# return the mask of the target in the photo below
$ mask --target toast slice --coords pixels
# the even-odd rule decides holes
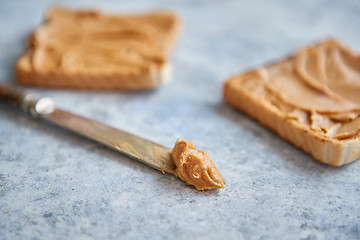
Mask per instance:
[[[287,59],[238,75],[228,78],[224,84],[223,94],[226,101],[232,106],[244,112],[275,132],[281,137],[309,153],[318,161],[335,166],[339,166],[353,161],[360,158],[360,57],[333,38],[299,50],[295,55]]]
[[[162,11],[141,14],[123,15],[115,15],[105,14],[95,11],[78,11],[61,8],[53,8],[48,12],[44,24],[34,31],[28,41],[28,48],[15,65],[15,73],[17,82],[21,85],[51,88],[65,88],[97,90],[139,90],[153,88],[164,82],[168,81],[171,77],[171,70],[168,63],[168,58],[179,28],[179,20],[173,13]]]

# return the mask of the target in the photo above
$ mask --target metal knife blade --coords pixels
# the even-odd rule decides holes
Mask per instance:
[[[41,117],[57,125],[72,131],[76,133],[96,141],[146,164],[156,169],[172,173],[176,167],[170,157],[171,149],[165,147],[135,135],[116,129],[96,121],[58,109],[55,109],[52,113],[41,116]]]
[[[86,118],[60,109],[56,109],[51,99],[47,98],[36,99],[30,94],[8,86],[0,84],[0,100],[9,104],[14,107],[29,113],[35,118],[45,119],[47,121],[81,135],[93,140],[122,153],[130,157],[146,164],[154,168],[164,172],[174,173],[175,168],[176,168],[170,156],[172,149],[166,147],[140,137],[106,125],[97,121]]]

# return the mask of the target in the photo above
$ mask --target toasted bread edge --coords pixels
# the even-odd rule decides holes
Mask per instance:
[[[265,106],[268,103],[258,101],[254,96],[243,90],[238,86],[234,84],[236,81],[240,81],[242,75],[238,75],[230,78],[225,81],[223,91],[223,95],[226,102],[233,107],[244,112],[257,121],[297,147],[302,149],[306,152],[311,154],[313,158],[321,162],[334,166],[340,166],[354,161],[360,157],[360,140],[355,139],[349,140],[339,140],[335,139],[331,141],[330,140],[320,136],[310,129],[306,129],[305,126],[297,122],[297,121],[286,118],[280,113],[271,108]]]

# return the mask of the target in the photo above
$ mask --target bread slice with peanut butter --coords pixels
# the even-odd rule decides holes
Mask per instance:
[[[137,90],[153,88],[171,79],[171,70],[169,66],[169,55],[179,28],[179,19],[171,12],[161,11],[139,14],[117,15],[104,14],[97,11],[79,11],[62,8],[53,8],[48,12],[44,24],[34,31],[28,41],[28,48],[24,54],[18,61],[15,68],[16,81],[21,85],[51,88],[64,88],[102,90]]]
[[[332,165],[337,166],[352,162],[360,157],[360,59],[355,53],[336,40],[330,39],[309,47],[301,48],[293,57],[227,79],[224,85],[224,98],[232,106],[241,110],[275,132],[280,136],[312,155],[318,161]]]

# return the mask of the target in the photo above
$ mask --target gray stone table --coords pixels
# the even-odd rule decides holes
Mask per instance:
[[[161,8],[171,9],[182,17],[183,29],[171,58],[174,72],[173,81],[153,91],[139,92],[85,92],[28,88],[35,95],[52,97],[59,107],[151,139],[161,144],[172,147],[178,137],[193,140],[199,148],[208,151],[226,179],[226,188],[219,191],[199,192],[174,176],[157,171],[88,140],[47,124],[42,123],[4,107],[0,107],[0,239],[360,239],[360,161],[340,168],[335,168],[316,162],[312,157],[284,141],[245,115],[227,106],[222,99],[222,84],[227,77],[237,73],[289,55],[298,47],[329,37],[337,37],[356,51],[360,51],[360,4],[359,0],[347,1],[308,0],[304,1],[192,1],[188,0],[122,1],[10,1],[0,0],[0,81],[14,85],[13,65],[24,50],[27,36],[42,20],[44,12],[49,6],[97,7],[108,12],[135,12]]]

